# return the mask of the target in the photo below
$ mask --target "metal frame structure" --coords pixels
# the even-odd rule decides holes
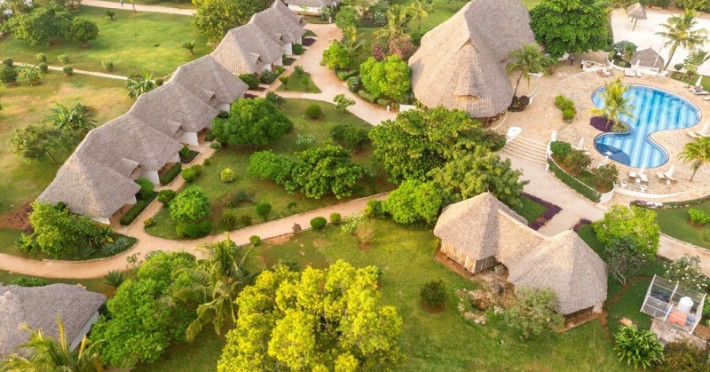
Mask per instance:
[[[640,311],[655,318],[660,319],[669,324],[677,328],[692,334],[701,320],[706,294],[697,291],[683,286],[676,282],[673,282],[655,275],[654,276],[648,289]],[[675,312],[680,312],[686,315],[687,319],[684,326],[668,320],[669,316]],[[682,298],[689,298],[693,303],[690,311],[686,311],[677,307]]]

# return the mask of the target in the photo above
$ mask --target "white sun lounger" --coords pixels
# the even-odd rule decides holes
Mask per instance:
[[[640,180],[640,182],[647,183],[649,182],[648,178],[645,173],[640,173],[639,176],[638,180]]]
[[[624,72],[625,76],[630,77],[636,77],[636,76],[635,72],[631,69],[628,68],[624,70]]]

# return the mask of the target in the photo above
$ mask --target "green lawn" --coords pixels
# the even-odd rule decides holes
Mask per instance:
[[[36,54],[41,52],[47,55],[49,64],[59,65],[57,56],[63,54],[68,56],[70,63],[74,68],[92,71],[103,71],[101,61],[113,61],[115,67],[112,73],[125,76],[143,71],[161,77],[171,73],[179,66],[211,51],[210,47],[206,45],[206,39],[195,31],[190,22],[189,16],[142,12],[136,13],[126,10],[116,10],[115,20],[111,21],[105,14],[106,9],[82,6],[75,15],[95,22],[99,28],[99,37],[91,43],[90,48],[83,48],[77,43],[68,41],[48,47],[32,47],[9,36],[0,42],[0,57],[12,57],[16,62],[36,63]],[[195,56],[190,56],[186,50],[181,48],[182,42],[191,40],[196,42]]]
[[[304,71],[303,74],[300,75],[295,72],[288,76],[287,85],[282,85],[276,90],[281,91],[290,91],[312,93],[320,93],[321,91],[313,82],[310,74]]]
[[[710,200],[701,204],[688,208],[653,209],[657,214],[657,220],[663,233],[680,240],[702,247],[710,249],[710,227],[696,227],[689,224],[688,212],[689,208],[703,210],[706,214],[710,214]]]
[[[186,9],[196,9],[196,6],[190,1],[164,0],[134,0],[133,2],[137,5],[163,6],[166,7]],[[124,0],[123,3],[124,3],[123,7],[128,10],[131,10],[131,0]],[[112,2],[120,3],[120,0],[104,0]]]
[[[100,279],[83,279],[79,280],[75,279],[51,279],[47,278],[46,280],[48,284],[60,283],[73,284],[80,284],[86,287],[88,290],[104,294],[111,297],[115,292],[114,288],[105,283],[102,278]],[[0,283],[8,283],[20,277],[25,277],[25,275],[21,275],[5,271],[0,271]]]
[[[342,202],[331,196],[316,200],[307,198],[298,193],[290,194],[281,186],[269,181],[263,181],[248,174],[249,157],[255,150],[250,147],[228,147],[218,151],[214,156],[211,165],[204,167],[204,173],[193,183],[204,189],[209,196],[212,206],[211,218],[215,227],[213,234],[227,230],[219,221],[223,211],[229,210],[238,215],[250,215],[254,224],[263,221],[255,212],[255,203],[246,202],[234,207],[227,207],[228,203],[239,190],[246,190],[257,202],[267,202],[273,206],[268,219],[276,219]],[[296,144],[299,136],[313,136],[316,142],[313,146],[321,145],[330,141],[329,135],[330,129],[336,125],[349,123],[370,130],[370,125],[348,112],[337,111],[332,104],[312,100],[288,99],[282,110],[294,121],[294,130],[272,145],[264,147],[258,150],[273,149],[275,152],[290,155],[297,151],[306,150],[306,146]],[[175,224],[171,221],[168,210],[164,208],[155,215],[156,225],[145,230],[150,234],[176,240]],[[362,197],[390,190],[395,187],[380,177],[373,179],[364,176],[352,198]],[[305,108],[311,104],[317,104],[323,109],[324,117],[315,121],[304,118]],[[353,161],[369,168],[372,149],[368,146],[362,151],[353,155]],[[228,166],[237,173],[237,181],[226,185],[220,179],[220,172]]]
[[[513,210],[528,221],[528,223],[532,223],[544,214],[547,208],[533,200],[525,197],[521,197],[521,207],[512,208]]]

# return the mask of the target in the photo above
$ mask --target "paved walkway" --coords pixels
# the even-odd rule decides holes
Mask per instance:
[[[105,8],[127,10],[134,10],[138,12],[149,12],[170,14],[187,15],[189,16],[197,14],[195,9],[184,9],[161,6],[145,5],[138,4],[132,5],[129,0],[124,1],[123,6],[119,3],[99,0],[81,0],[81,6],[87,6]]]

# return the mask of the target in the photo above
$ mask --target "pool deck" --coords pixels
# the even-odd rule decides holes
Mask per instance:
[[[710,101],[703,101],[701,96],[694,95],[680,82],[667,78],[651,76],[637,77],[627,77],[618,71],[612,77],[603,77],[595,72],[583,72],[578,62],[573,65],[563,64],[555,68],[554,75],[538,78],[532,77],[529,89],[523,81],[518,94],[533,93],[533,102],[523,112],[517,113],[508,112],[504,121],[496,130],[504,134],[509,127],[515,126],[523,128],[520,136],[547,144],[553,131],[557,131],[558,139],[571,143],[573,147],[577,146],[581,138],[585,137],[584,144],[593,160],[592,167],[604,162],[604,157],[594,149],[593,140],[600,132],[589,125],[591,110],[595,107],[591,99],[592,92],[603,84],[622,75],[622,82],[630,84],[647,85],[666,90],[681,96],[696,105],[701,111],[703,115],[698,125],[685,129],[654,132],[650,137],[668,151],[669,161],[661,167],[645,170],[649,181],[645,194],[674,194],[687,191],[687,194],[670,198],[674,200],[691,199],[710,192],[710,167],[701,167],[692,183],[688,181],[692,172],[689,165],[677,160],[684,144],[692,140],[688,133],[701,130],[704,121],[710,121]],[[578,114],[570,125],[563,122],[561,111],[554,106],[554,97],[561,94],[574,101]],[[667,171],[671,165],[675,165],[674,177],[679,181],[669,186],[658,179],[655,173]],[[576,61],[587,59],[605,62],[606,53],[599,52],[576,56]],[[629,171],[638,169],[628,167],[619,163],[615,163],[620,171],[620,180],[627,178]],[[640,192],[640,185],[629,181],[627,189]]]

